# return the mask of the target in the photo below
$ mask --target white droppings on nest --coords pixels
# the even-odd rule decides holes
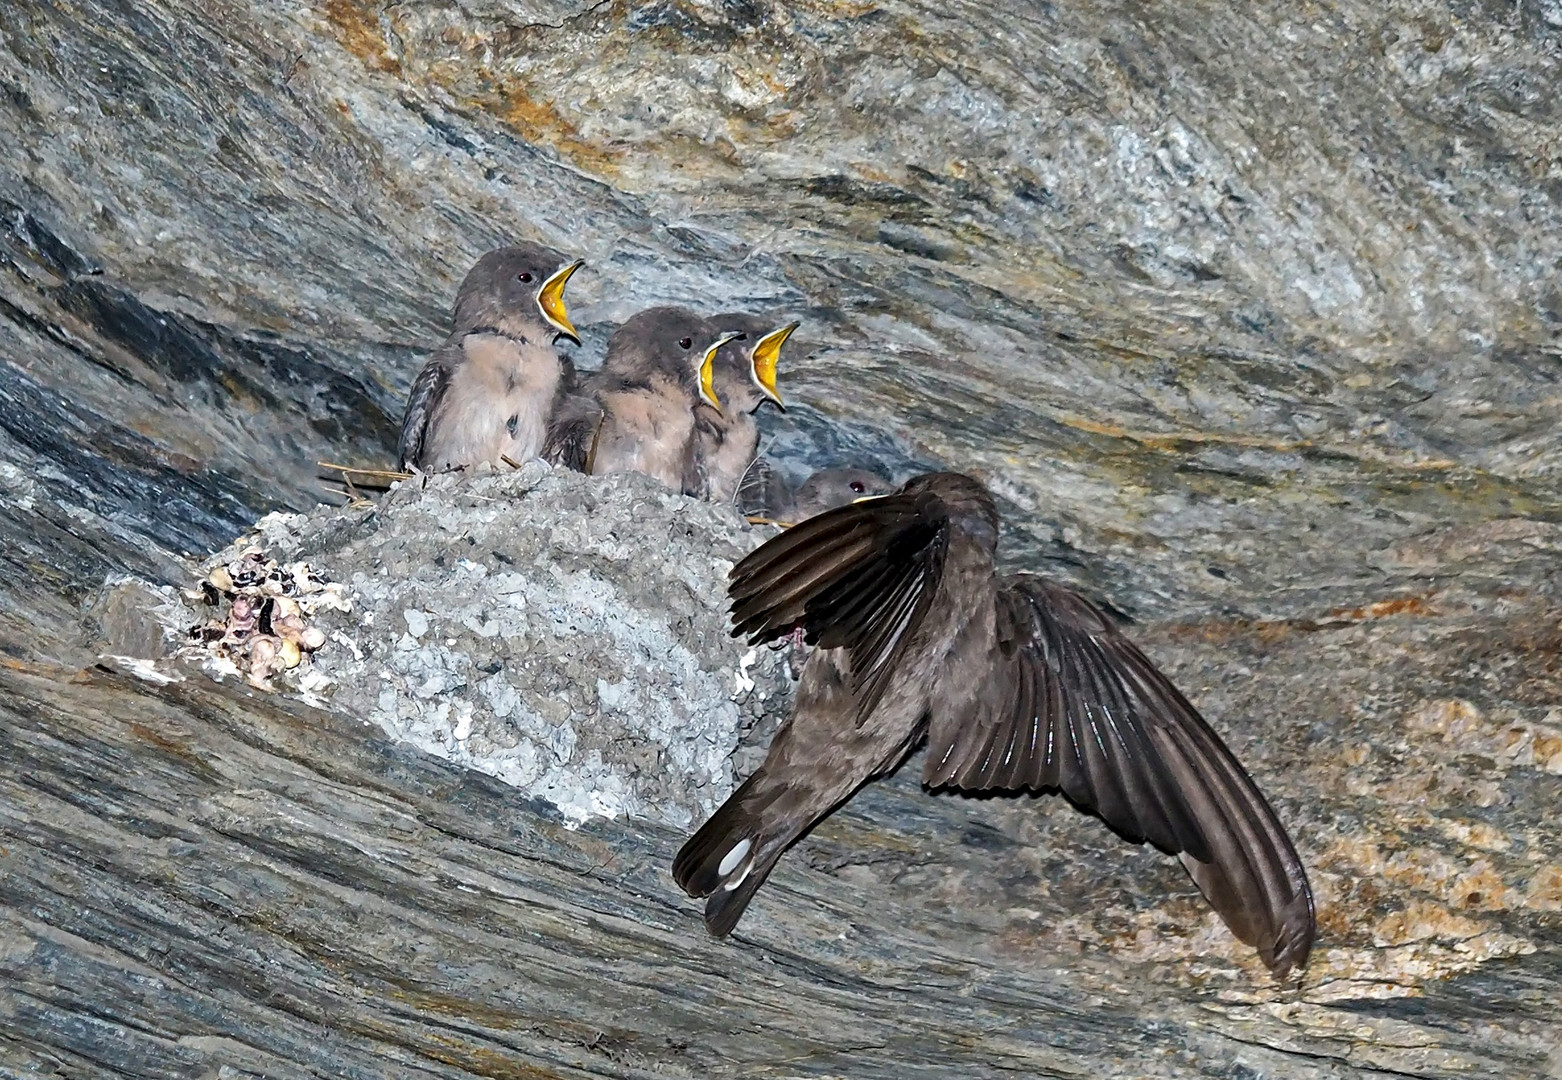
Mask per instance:
[[[181,653],[198,661],[217,678],[243,674],[251,686],[272,692],[274,677],[299,667],[327,642],[327,633],[313,622],[323,611],[350,612],[343,584],[329,581],[303,560],[281,565],[260,547],[246,543],[236,557],[222,559],[212,566],[197,587],[186,594],[188,601],[205,606],[211,617],[189,631],[190,640]],[[297,682],[297,688],[310,704],[322,703],[316,692],[330,685],[329,677],[313,671]],[[284,516],[273,514],[261,524]]]
[[[756,684],[748,675],[749,668],[758,660],[758,648],[750,647],[740,660],[736,674],[734,697],[740,697],[754,690]]]
[[[154,660],[111,654],[106,654],[106,658],[114,662],[125,672],[137,678],[155,685],[164,685],[184,681],[183,676],[159,671]]]
[[[308,704],[317,708],[327,708],[327,701],[320,696],[320,692],[332,684],[330,677],[316,669],[311,668],[299,675],[297,682],[300,697]]]
[[[339,630],[333,630],[330,635],[330,640],[341,644],[353,654],[354,659],[360,661],[364,658],[355,640]]]

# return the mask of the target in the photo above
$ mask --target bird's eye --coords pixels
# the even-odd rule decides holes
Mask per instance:
[[[523,283],[529,283],[534,280],[532,272],[523,271],[517,275],[517,280]]]
[[[849,486],[854,493],[862,494],[865,490],[865,485],[859,481],[852,481]]]
[[[692,348],[692,338],[688,337],[683,337],[679,342],[680,347],[685,350]]]

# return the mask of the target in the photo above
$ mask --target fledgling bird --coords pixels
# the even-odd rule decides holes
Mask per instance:
[[[841,467],[819,470],[810,475],[794,491],[765,458],[755,458],[744,475],[735,498],[738,508],[754,523],[768,523],[789,527],[833,508],[851,503],[861,498],[885,494],[892,490],[893,484],[878,474],[868,470]]]
[[[723,332],[739,331],[744,336],[719,349],[714,364],[714,387],[722,405],[719,411],[703,403],[696,406],[696,457],[703,481],[699,495],[712,501],[731,502],[749,465],[755,460],[760,432],[753,413],[767,400],[784,410],[784,404],[777,388],[777,370],[781,347],[800,324],[793,322],[777,328],[771,319],[740,313],[725,313],[710,320]]]
[[[1057,790],[1128,838],[1175,854],[1235,936],[1254,947],[1277,978],[1305,965],[1316,932],[1311,891],[1292,842],[1257,786],[1195,709],[1105,615],[1076,593],[1037,575],[994,572],[999,520],[992,497],[978,481],[956,473],[932,473],[912,479],[898,493],[841,507],[799,524],[754,551],[730,571],[733,632],[757,643],[783,637],[799,624],[815,649],[803,668],[793,714],[776,734],[763,764],[685,845],[673,864],[675,880],[692,896],[707,897],[705,923],[716,937],[729,933],[785,848],[869,780],[891,771],[926,737],[925,786],[973,790]]]
[[[527,243],[493,250],[482,256],[460,284],[454,304],[452,332],[414,380],[403,421],[398,451],[398,468],[434,472],[508,459],[519,462],[539,455],[555,403],[567,380],[566,369],[553,345],[558,335],[580,342],[562,300],[565,284],[583,261],[566,262],[556,253],[538,244]]]
[[[582,389],[561,405],[543,451],[544,458],[596,475],[635,471],[654,477],[675,490],[691,494],[698,485],[695,407],[702,403],[719,413],[722,407],[714,386],[714,360],[721,347],[739,336],[739,331],[721,332],[709,321],[684,308],[665,306],[644,310],[629,318],[612,336],[601,368],[583,381]]]

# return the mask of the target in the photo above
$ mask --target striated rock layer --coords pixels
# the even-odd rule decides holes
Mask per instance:
[[[1505,4],[1199,5],[863,2],[443,3],[10,0],[0,13],[0,465],[0,1064],[14,1072],[410,1076],[1557,1075],[1562,944],[1562,675],[1559,589],[1562,168],[1558,141],[1562,11],[1553,0]],[[109,579],[188,587],[198,560],[273,511],[306,512],[335,490],[315,461],[387,465],[407,384],[444,329],[454,285],[481,250],[519,236],[587,257],[569,292],[589,368],[618,319],[655,301],[774,311],[804,320],[781,362],[787,415],[761,414],[784,471],[874,456],[899,477],[928,462],[976,472],[1007,500],[1006,558],[1063,576],[1137,621],[1133,633],[1223,731],[1293,828],[1320,895],[1320,947],[1300,988],[1275,989],[1219,928],[1171,860],[1125,846],[1056,800],[931,798],[903,774],[863,795],[785,860],[733,944],[711,944],[664,873],[682,833],[646,819],[565,828],[557,810],[458,766],[383,740],[364,712],[349,718],[176,671],[98,658],[155,645],[154,595]],[[398,717],[432,674],[464,674],[441,699],[476,702],[489,672],[397,670],[395,642],[383,645]]]

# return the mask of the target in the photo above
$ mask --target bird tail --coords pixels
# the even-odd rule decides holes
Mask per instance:
[[[674,860],[672,871],[677,884],[691,897],[708,897],[704,919],[711,935],[723,938],[735,927],[758,888],[764,883],[781,854],[803,833],[810,819],[795,820],[793,815],[775,813],[773,808],[781,791],[762,783],[762,774],[757,774],[744,783],[683,846]]]

